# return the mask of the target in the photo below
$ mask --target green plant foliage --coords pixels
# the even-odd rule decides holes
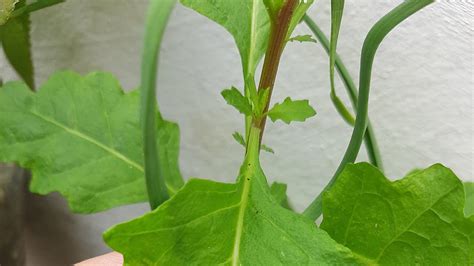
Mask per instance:
[[[270,188],[270,191],[273,196],[278,204],[283,207],[287,209],[291,210],[291,207],[288,200],[287,191],[287,185],[283,183],[273,182]]]
[[[474,215],[474,183],[472,182],[467,182],[465,183],[464,183],[466,199],[465,204],[465,215],[468,216]]]
[[[228,104],[232,106],[239,111],[239,112],[248,116],[252,116],[252,106],[250,102],[249,103],[249,99],[242,95],[242,94],[239,90],[234,87],[232,87],[232,88],[224,90],[221,93],[222,97],[225,99]]]
[[[234,140],[245,148],[246,146],[246,142],[243,136],[238,132],[234,132],[232,135],[234,139]],[[262,150],[273,154],[275,153],[273,149],[266,145],[262,144],[260,148]]]
[[[317,42],[312,36],[312,35],[307,34],[309,35],[299,35],[289,38],[288,41],[291,42],[297,41],[301,43],[304,42],[312,42],[317,43]]]
[[[280,265],[284,264],[303,265],[316,265],[320,264],[335,265],[357,264],[350,251],[334,242],[324,231],[319,229],[312,221],[280,206],[272,195],[258,161],[258,139],[259,131],[250,133],[249,146],[255,148],[248,152],[236,184],[229,184],[197,179],[190,180],[176,195],[152,212],[129,222],[120,224],[105,232],[104,239],[113,249],[123,254],[126,265],[186,265],[191,263],[198,265]]]
[[[100,211],[120,205],[133,203],[147,200],[143,165],[142,140],[139,121],[139,96],[137,91],[125,94],[113,76],[103,73],[95,73],[82,77],[71,72],[64,72],[53,75],[41,88],[37,93],[31,92],[25,84],[18,82],[7,83],[0,90],[0,162],[17,162],[23,167],[32,170],[33,176],[30,187],[31,191],[42,194],[58,191],[66,197],[73,211],[85,213]],[[168,191],[173,195],[180,186],[181,177],[178,168],[179,130],[176,124],[162,120],[158,125],[157,140],[161,157],[158,163],[166,171]]]
[[[281,103],[276,103],[270,111],[269,109],[268,115],[273,122],[279,119],[288,124],[289,124],[293,121],[300,121],[302,122],[311,117],[316,115],[316,111],[310,106],[308,100],[292,100],[289,96]]]
[[[468,265],[473,258],[474,252],[472,244],[474,229],[474,223],[465,218],[463,212],[464,198],[463,185],[451,170],[438,164],[424,170],[412,174],[398,181],[391,182],[376,168],[367,163],[361,163],[354,165],[348,165],[342,173],[333,187],[323,196],[323,221],[320,227],[325,230],[338,242],[348,247],[355,253],[364,258],[373,265]]]
[[[233,36],[239,50],[243,67],[244,77],[247,77],[249,74],[254,75],[257,66],[265,52],[267,46],[270,27],[269,18],[262,0],[217,1],[211,0],[179,0],[182,4],[194,10],[219,24],[228,30]]]
[[[22,79],[27,83],[30,88],[34,88],[34,75],[31,51],[30,34],[30,22],[28,13],[9,20],[2,26],[0,22],[0,42],[7,58],[12,66]],[[16,8],[21,8],[25,6],[25,0],[15,2],[17,2]],[[9,2],[7,0],[0,0],[0,2],[5,1]]]

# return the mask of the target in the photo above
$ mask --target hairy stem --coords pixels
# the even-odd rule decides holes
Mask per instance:
[[[345,66],[341,58],[336,53],[335,60],[335,65],[338,72],[345,86],[347,92],[351,101],[352,106],[355,111],[357,109],[358,93],[356,86],[353,80]],[[383,165],[379,149],[376,140],[375,134],[372,128],[370,120],[368,120],[368,125],[365,133],[364,138],[365,145],[369,159],[371,163],[382,171],[383,171]],[[325,51],[329,54],[329,42],[326,36],[313,20],[306,14],[303,18],[304,21],[313,33],[323,47]]]
[[[306,209],[303,214],[311,219],[316,220],[322,213],[322,197],[325,192],[330,189],[346,165],[346,164],[355,162],[358,153],[367,127],[368,117],[368,105],[372,66],[377,49],[382,41],[389,32],[404,20],[413,14],[434,1],[435,0],[406,0],[378,21],[371,29],[367,35],[364,42],[361,55],[359,89],[359,96],[357,104],[357,114],[355,124],[349,145],[341,162],[335,173],[330,181],[323,190],[311,204]]]
[[[268,96],[265,102],[265,107],[262,113],[266,113],[268,110],[273,89],[275,82],[279,64],[286,42],[286,36],[287,36],[291,20],[293,13],[298,4],[298,0],[287,0],[275,18],[272,19],[271,29],[269,42],[265,57],[258,88],[259,91],[264,90],[269,90]],[[266,121],[266,114],[262,118],[254,119],[252,123],[256,127],[260,129],[260,135],[261,133],[260,141],[261,143]]]

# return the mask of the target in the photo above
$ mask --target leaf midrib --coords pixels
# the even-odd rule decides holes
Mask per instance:
[[[92,137],[91,137],[84,133],[66,126],[66,125],[58,122],[51,118],[36,112],[30,111],[30,113],[46,122],[56,126],[77,137],[95,145],[100,148],[135,168],[140,172],[144,173],[144,168],[138,163],[134,161],[118,151],[109,147]]]

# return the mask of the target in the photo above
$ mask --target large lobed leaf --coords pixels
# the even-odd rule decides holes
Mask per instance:
[[[143,166],[142,138],[139,123],[139,96],[136,90],[126,95],[112,75],[103,73],[93,73],[83,77],[71,72],[55,73],[36,93],[31,92],[25,84],[18,82],[8,83],[0,89],[0,162],[16,162],[24,167],[32,170],[33,175],[30,187],[31,191],[42,194],[58,191],[66,197],[73,211],[86,213],[99,211],[120,205],[144,201],[147,200]],[[179,137],[179,130],[176,124],[161,120],[157,134],[158,149],[161,155],[158,163],[166,174],[168,191],[173,195],[181,185],[181,178],[178,167]]]
[[[285,204],[284,191],[280,188],[275,188],[272,195],[257,159],[244,161],[237,183],[228,184],[196,179],[190,180],[176,195],[152,212],[129,222],[118,225],[110,229],[104,234],[104,238],[109,246],[123,254],[126,265],[205,265],[352,265],[358,264],[351,252],[331,239],[324,231],[319,229],[311,220],[284,208],[279,204]],[[275,197],[280,199],[276,202]]]
[[[378,169],[367,163],[362,163],[354,165],[348,165],[339,177],[332,189],[323,196],[323,213],[324,219],[320,227],[325,230],[338,242],[348,247],[354,252],[371,264],[390,265],[468,265],[474,261],[474,216],[469,219],[464,217],[463,211],[464,201],[463,185],[452,171],[438,164],[427,169],[413,173],[402,179],[394,182],[389,181]]]
[[[474,215],[474,183],[472,182],[466,182],[464,185],[465,189],[466,199],[465,208],[465,212],[466,216]]]

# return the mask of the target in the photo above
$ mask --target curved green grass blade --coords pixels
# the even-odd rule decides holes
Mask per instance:
[[[335,57],[335,65],[338,72],[344,84],[352,104],[352,108],[356,109],[358,98],[358,92],[355,84],[353,80],[345,66],[342,60],[336,52]],[[369,160],[372,164],[378,168],[383,171],[383,165],[380,153],[378,147],[373,129],[369,119],[367,129],[364,136],[364,140]],[[329,55],[329,41],[325,35],[315,22],[307,15],[305,15],[304,20],[307,25],[314,34],[318,41],[323,47]],[[355,120],[351,121],[353,119],[352,115],[348,113],[351,116],[344,117],[345,114],[341,114],[346,121],[353,125],[355,122]],[[336,101],[335,104],[339,104]]]
[[[141,121],[143,126],[145,175],[149,200],[151,208],[154,209],[169,198],[168,193],[166,189],[163,165],[159,165],[159,153],[157,147],[157,142],[155,137],[157,125],[164,121],[161,115],[155,116],[158,109],[156,101],[156,78],[158,57],[162,39],[169,16],[176,2],[175,0],[155,0],[150,2],[147,19],[144,46],[142,58],[141,75]]]
[[[368,105],[372,66],[377,49],[388,33],[400,23],[415,13],[434,1],[435,0],[407,0],[395,8],[376,23],[368,33],[363,45],[361,57],[359,87],[359,96],[357,106],[357,115],[351,139],[344,156],[338,168],[330,181],[323,190],[321,194],[308,206],[304,212],[305,215],[313,219],[317,219],[322,214],[322,196],[334,183],[346,164],[355,162],[357,156],[361,146],[367,126],[368,118]]]
[[[330,62],[329,66],[330,80],[330,86],[331,88],[330,97],[336,109],[345,121],[353,127],[355,122],[354,117],[342,101],[336,94],[334,78],[334,73],[336,54],[337,44],[342,18],[345,0],[331,0],[331,34],[330,39],[329,58]]]

